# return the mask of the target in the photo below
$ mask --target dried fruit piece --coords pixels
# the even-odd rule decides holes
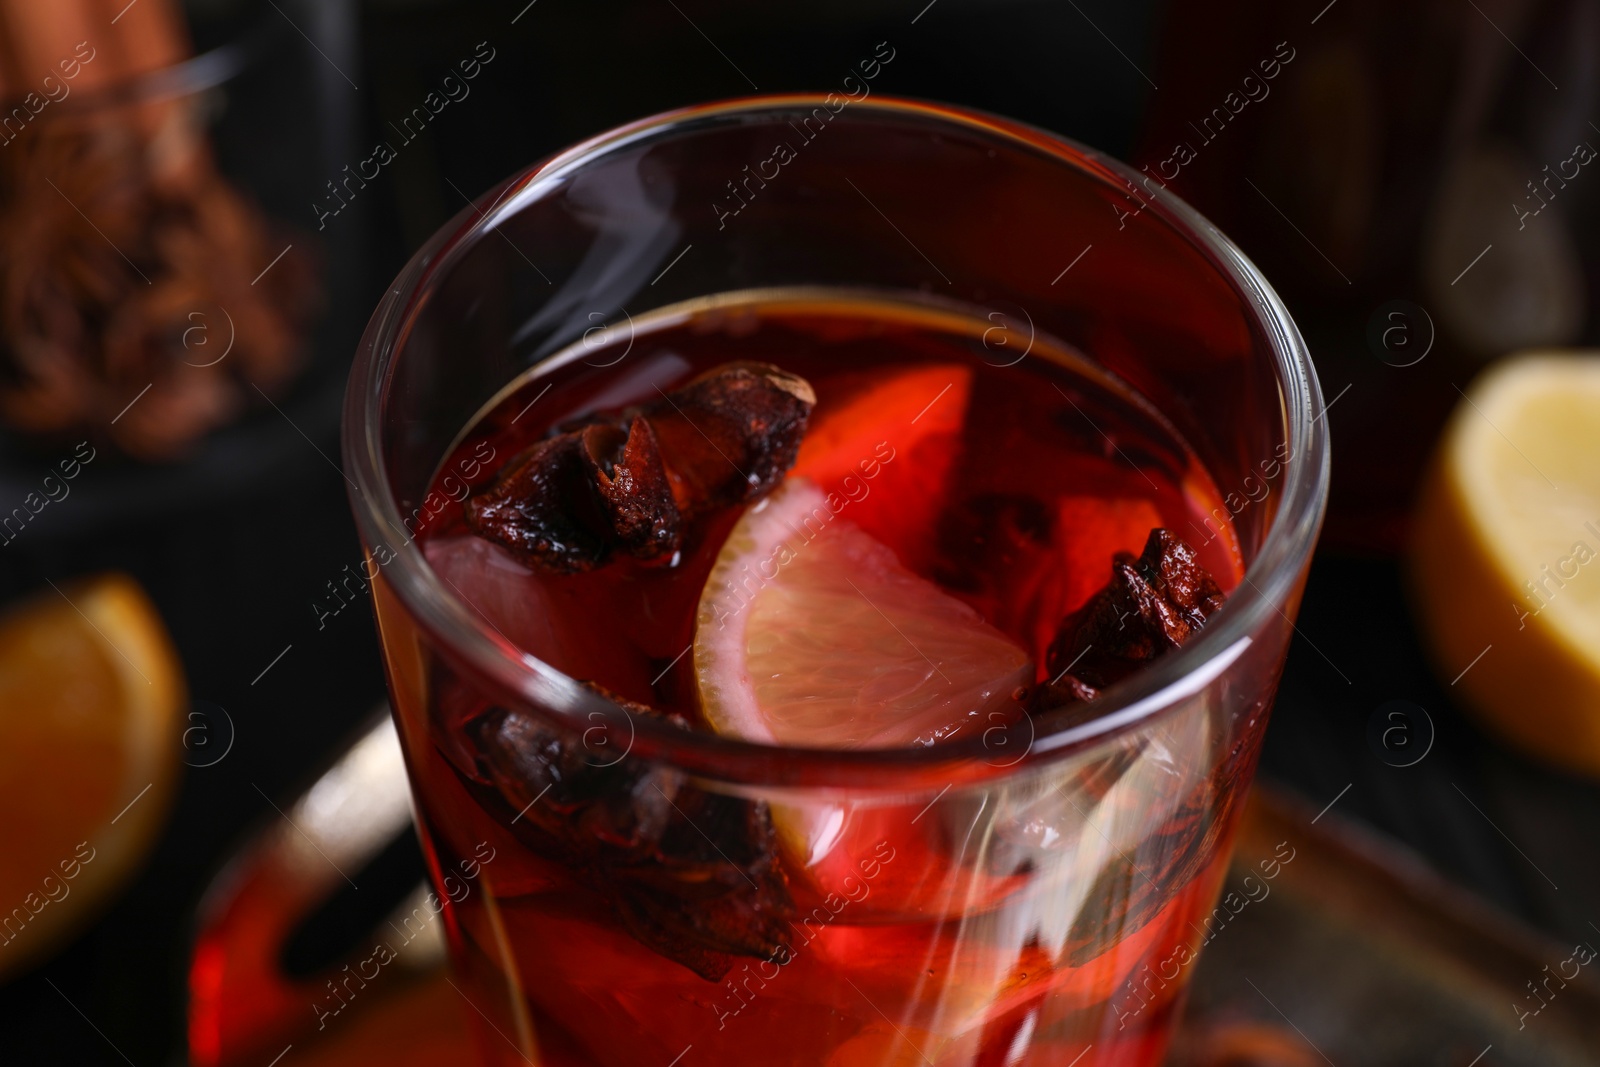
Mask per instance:
[[[1090,702],[1099,696],[1099,690],[1063,670],[1051,678],[1030,689],[1024,699],[1031,713],[1036,713],[1070,704]],[[1092,713],[1085,713],[1083,722],[1093,717]]]
[[[1151,530],[1140,557],[1121,551],[1113,559],[1111,581],[1061,623],[1047,659],[1048,678],[1022,698],[1031,714],[1094,701],[1102,690],[1184,642],[1218,610],[1226,597],[1188,544],[1159,526]],[[1066,941],[1066,961],[1073,967],[1087,967],[1121,939],[1145,927],[1171,900],[1170,889],[1186,885],[1211,865],[1228,827],[1235,790],[1222,787],[1250,766],[1251,754],[1235,751],[1215,777],[1200,776],[1180,794],[1166,792],[1171,808],[1152,824],[1160,829],[1139,835],[1137,866],[1127,850],[1118,850],[1104,863],[1084,896]],[[1192,738],[1181,741],[1158,733],[1143,737],[1125,758],[1095,767],[1093,777],[1074,784],[1075,791],[1090,797],[1130,787],[1130,768],[1145,764],[1161,769],[1157,780],[1169,789],[1180,780],[1172,774],[1205,747]],[[1202,729],[1207,721],[1196,708],[1168,720],[1169,727]],[[1093,717],[1096,709],[1086,707],[1079,714],[1083,722]]]
[[[655,560],[676,552],[681,542],[681,518],[652,427],[647,418],[634,418],[629,430],[599,423],[583,431],[583,453],[613,531],[623,549],[641,560]]]
[[[767,805],[691,787],[679,770],[630,757],[615,760],[585,744],[583,735],[562,731],[528,712],[494,707],[467,725],[482,774],[510,809],[521,814],[512,827],[528,848],[570,869],[588,888],[610,900],[628,931],[653,950],[688,967],[707,980],[720,981],[737,956],[771,959],[787,954],[791,902]],[[691,728],[683,718],[620,699],[590,684],[633,716],[663,719],[682,729]]]
[[[1081,608],[1104,586],[1104,563],[1120,552],[1138,552],[1161,519],[1153,503],[1145,498],[1096,495],[1063,496],[1048,503],[1031,492],[985,492],[958,499],[944,512],[939,529],[939,559],[932,576],[974,606],[989,622],[1021,643],[1037,662],[1044,662],[1063,617]]]
[[[755,500],[774,489],[794,463],[815,401],[815,393],[807,381],[769,364],[738,362],[717,367],[641,410],[657,432],[679,507],[690,520],[713,509]]]
[[[1051,681],[1033,693],[1031,706],[1037,709],[1096,698],[1099,692],[1168,650],[1179,646],[1223,604],[1224,593],[1197,559],[1196,550],[1165,529],[1154,528],[1139,558],[1119,552],[1113,560],[1111,581],[1085,605],[1062,622],[1046,660]]]
[[[582,512],[599,510],[586,482],[589,472],[580,432],[571,432],[539,442],[505,467],[487,488],[469,498],[465,512],[468,525],[478,535],[501,544],[522,562],[556,571],[584,571],[600,564],[610,552],[610,545],[598,529],[600,522]]]
[[[525,563],[558,572],[586,571],[602,564],[618,548],[645,562],[669,561],[681,546],[687,523],[721,508],[758,499],[777,485],[794,462],[815,398],[809,383],[768,364],[731,362],[702,375],[670,394],[615,418],[593,417],[533,446],[507,463],[490,485],[467,500],[464,517],[473,532],[506,547]]]

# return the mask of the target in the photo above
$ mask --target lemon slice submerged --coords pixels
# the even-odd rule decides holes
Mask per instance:
[[[696,675],[705,714],[718,732],[774,744],[847,748],[931,744],[979,725],[989,711],[1007,703],[1016,687],[1031,680],[1031,667],[1023,649],[982,620],[972,609],[905,568],[891,550],[834,513],[826,496],[808,481],[794,479],[749,511],[734,529],[710,575],[699,606],[694,653]]]
[[[1440,672],[1490,726],[1535,754],[1564,765],[1600,774],[1600,357],[1541,353],[1507,360],[1477,381],[1451,420],[1418,509],[1411,565],[1418,606]]]

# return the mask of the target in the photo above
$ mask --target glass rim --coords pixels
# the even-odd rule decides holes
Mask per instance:
[[[583,729],[602,723],[627,741],[622,751],[665,762],[714,781],[769,786],[925,787],[933,782],[973,782],[1001,776],[1114,739],[1203,689],[1246,651],[1255,632],[1291,597],[1320,529],[1329,483],[1329,434],[1320,414],[1322,393],[1305,343],[1282,301],[1249,259],[1227,237],[1177,196],[1163,189],[1146,207],[1201,251],[1236,292],[1270,346],[1289,450],[1279,507],[1259,550],[1221,610],[1191,641],[1107,690],[1104,709],[1087,721],[1052,727],[1057,711],[1030,720],[1035,732],[1021,755],[998,761],[979,737],[922,748],[839,749],[773,745],[673,727],[664,721],[637,717],[505,639],[445,586],[407,530],[383,467],[382,414],[398,353],[433,286],[468,246],[524,207],[559,189],[577,168],[608,154],[692,125],[744,123],[763,113],[824,105],[825,93],[752,95],[668,111],[611,129],[551,155],[493,187],[442,227],[417,251],[388,288],[369,321],[352,366],[343,411],[342,447],[356,522],[365,547],[387,543],[393,553],[380,575],[405,610],[455,664],[488,677],[493,684]],[[903,98],[876,96],[851,104],[852,112],[916,118],[1012,142],[1107,183],[1132,183],[1144,176],[1130,166],[1058,135],[977,110]],[[385,529],[403,538],[396,548]]]

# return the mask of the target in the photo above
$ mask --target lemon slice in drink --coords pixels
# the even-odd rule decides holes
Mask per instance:
[[[1007,705],[1015,688],[1031,680],[1031,666],[1023,650],[967,606],[904,567],[892,551],[830,509],[829,498],[808,481],[793,478],[770,497],[751,508],[731,533],[709,576],[698,610],[693,659],[702,707],[717,732],[763,742],[796,746],[853,748],[927,745],[979,729],[989,711]]]
[[[1600,358],[1593,354],[1539,353],[1512,358],[1496,366],[1475,382],[1449,424],[1420,501],[1414,528],[1411,569],[1417,605],[1440,675],[1490,727],[1526,750],[1557,764],[1600,775]]]

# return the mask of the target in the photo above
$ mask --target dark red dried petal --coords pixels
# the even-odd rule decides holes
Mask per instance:
[[[1192,548],[1163,528],[1153,529],[1139,558],[1122,552],[1113,561],[1111,580],[1077,612],[1063,620],[1047,659],[1052,678],[1029,695],[1029,711],[1037,712],[1092,701],[1107,687],[1189,639],[1223,603],[1224,594],[1199,562]],[[1138,866],[1125,856],[1107,865],[1091,884],[1067,942],[1067,960],[1078,967],[1101,955],[1116,940],[1142,928],[1169,902],[1173,889],[1186,885],[1213,861],[1230,821],[1229,811],[1240,791],[1219,788],[1253,759],[1253,752],[1236,752],[1226,762],[1220,775],[1200,781],[1141,850]],[[1110,761],[1098,770],[1097,781],[1074,785],[1090,794],[1119,780],[1126,762]],[[1084,708],[1081,714],[1092,717],[1094,708]],[[1131,749],[1124,760],[1136,757]]]
[[[1151,542],[1147,544],[1139,564],[1153,572],[1152,582],[1160,588],[1164,599],[1178,610],[1190,631],[1203,625],[1206,619],[1221,607],[1226,596],[1200,563],[1196,552],[1191,546],[1164,529],[1152,530]],[[1187,631],[1175,640],[1181,643],[1188,635]],[[1154,546],[1158,541],[1160,546],[1158,552]]]
[[[681,518],[653,430],[647,418],[634,417],[627,432],[608,424],[596,424],[583,431],[584,455],[612,532],[622,550],[643,561],[670,559],[682,541]]]
[[[464,510],[465,521],[473,533],[502,545],[525,562],[562,573],[591,570],[609,556],[611,546],[600,532],[581,435],[570,433],[541,441],[507,463],[489,486],[468,498]]]
[[[656,845],[638,865],[612,867],[606,875],[618,888],[619,905],[635,919],[650,918],[650,930],[640,938],[661,951],[660,945],[695,948],[724,956],[714,974],[684,959],[679,960],[713,981],[730,968],[733,955],[769,959],[787,948],[792,906],[785,877],[777,861],[778,847],[767,806],[686,787],[673,800],[675,816],[664,829]]]
[[[1071,672],[1059,672],[1056,677],[1037,686],[1030,690],[1027,699],[1028,707],[1036,709],[1051,708],[1067,704],[1092,701],[1100,695],[1100,690],[1076,677]]]
[[[1076,701],[1093,699],[1103,690],[1170,649],[1181,646],[1224,603],[1224,594],[1199,562],[1194,549],[1165,529],[1153,529],[1139,558],[1120,552],[1113,561],[1111,581],[1079,610],[1062,621],[1046,661],[1053,682],[1036,690],[1029,705],[1038,710]]]
[[[768,363],[728,363],[707,373],[643,408],[660,442],[680,510],[690,519],[716,509],[757,499],[776,487],[794,462],[816,397],[808,382]]]
[[[794,462],[815,397],[808,383],[769,364],[730,363],[710,371],[660,399],[616,418],[596,415],[564,426],[561,432],[511,459],[487,488],[470,497],[465,508],[466,523],[476,534],[505,546],[527,564],[559,572],[587,571],[602,564],[617,549],[649,563],[670,561],[684,540],[686,523],[721,508],[754,500],[777,486]]]
[[[768,959],[786,948],[792,905],[767,805],[694,788],[677,770],[627,756],[621,746],[589,736],[594,732],[564,731],[528,712],[491,708],[465,730],[481,767],[480,779],[494,784],[490,802],[506,812],[519,839],[533,851],[569,868],[586,886],[612,903],[623,923],[639,941],[711,981],[721,980],[738,956]],[[688,730],[685,719],[620,699],[591,685],[636,717],[663,719]]]

